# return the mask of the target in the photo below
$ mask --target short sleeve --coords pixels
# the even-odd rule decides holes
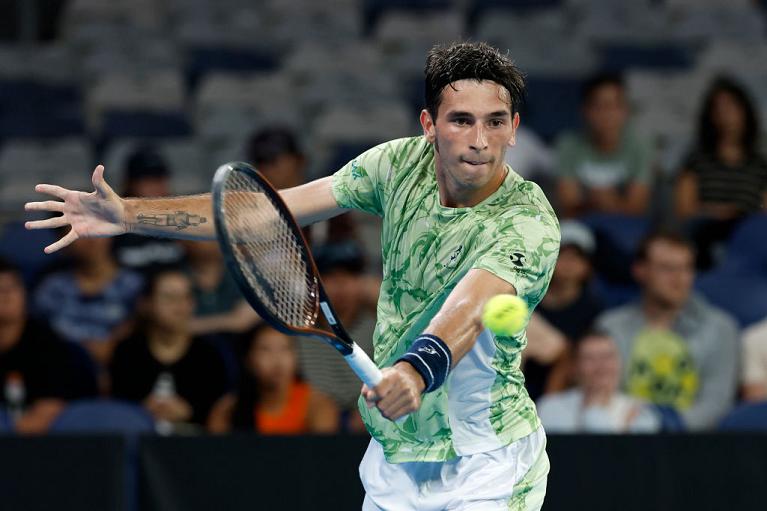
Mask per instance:
[[[653,151],[651,145],[646,140],[634,135],[633,175],[629,179],[634,182],[647,185],[652,181],[652,173]]]
[[[487,240],[488,248],[478,259],[473,268],[484,269],[513,285],[518,296],[526,300],[531,309],[541,301],[548,287],[558,255],[560,243],[560,235],[558,222],[553,214],[532,206],[513,208],[513,212],[501,216],[489,230]]]
[[[392,170],[392,163],[388,146],[390,142],[375,147],[363,153],[345,165],[332,176],[332,191],[338,205],[343,208],[350,209],[356,209],[380,216],[383,216],[385,209],[385,195],[384,186]]]

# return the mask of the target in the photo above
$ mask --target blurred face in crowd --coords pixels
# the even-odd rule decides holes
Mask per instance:
[[[249,369],[256,378],[258,382],[264,389],[273,390],[287,387],[295,379],[297,371],[297,358],[295,342],[292,338],[276,330],[269,328],[258,329],[256,337],[252,342],[247,361]]]
[[[111,246],[112,248],[112,242],[111,238],[81,238],[69,246],[68,250],[79,266],[83,266],[93,263],[100,263],[107,259],[112,259]]]
[[[24,287],[19,275],[14,272],[0,272],[0,325],[20,322],[26,317],[26,307],[25,305],[26,295]]]
[[[305,179],[304,172],[305,161],[304,156],[286,153],[279,155],[271,161],[259,163],[258,168],[276,189],[282,189],[294,187],[304,183]]]
[[[614,341],[609,337],[601,335],[590,335],[580,340],[576,360],[576,373],[579,384],[586,391],[613,392],[617,391],[620,379],[621,366],[619,353]]]
[[[221,261],[223,258],[217,241],[183,241],[182,243],[190,260],[194,262],[202,262]]]
[[[166,176],[146,176],[129,181],[126,187],[126,195],[137,197],[161,197],[171,195],[170,186],[170,179]]]
[[[154,327],[174,332],[186,332],[193,316],[195,307],[191,283],[187,276],[179,272],[167,272],[158,277],[148,301],[150,319]]]
[[[572,283],[582,285],[586,283],[590,277],[591,273],[591,265],[589,260],[583,252],[577,247],[573,245],[566,245],[561,247],[552,280],[561,283]]]
[[[732,137],[736,138],[741,136],[745,130],[745,112],[743,106],[736,97],[726,91],[721,91],[716,94],[713,99],[711,113],[711,121],[720,134],[726,134]]]
[[[597,142],[613,143],[620,138],[623,129],[628,119],[629,111],[624,89],[619,84],[607,83],[597,87],[592,91],[583,108],[583,114],[590,132]]]
[[[657,239],[650,244],[647,250],[647,256],[645,261],[639,261],[634,268],[634,275],[642,287],[646,298],[662,308],[680,308],[690,296],[694,280],[694,255],[690,247],[665,239]]]
[[[449,189],[459,191],[464,194],[490,195],[501,183],[505,175],[504,161],[506,149],[515,143],[515,135],[519,120],[518,113],[512,116],[509,91],[493,81],[458,80],[443,89],[436,120],[424,109],[421,114],[421,122],[426,138],[435,146],[435,163],[438,179],[448,185]]]
[[[347,270],[341,269],[336,269],[322,274],[322,280],[333,306],[339,314],[343,315],[355,311],[359,307],[360,287],[361,284],[359,276]]]

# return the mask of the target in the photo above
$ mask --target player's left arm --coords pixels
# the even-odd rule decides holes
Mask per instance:
[[[449,352],[444,354],[438,345],[421,355],[428,356],[432,350],[436,353],[430,356],[448,356],[448,370],[459,362],[473,347],[477,338],[484,328],[481,318],[485,302],[497,294],[516,294],[514,287],[509,283],[488,271],[481,269],[471,269],[459,282],[449,295],[439,311],[430,322],[425,333],[439,340],[427,339],[427,342],[443,342]],[[407,361],[401,359],[391,367],[382,370],[383,379],[374,391],[363,386],[363,393],[369,406],[377,405],[383,416],[393,420],[413,412],[420,407],[422,393],[426,390],[428,375],[425,379],[414,365]],[[431,367],[436,370],[437,365],[430,363]],[[433,375],[439,379],[441,375]]]

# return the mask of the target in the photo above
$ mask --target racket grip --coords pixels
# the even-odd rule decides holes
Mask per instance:
[[[378,385],[382,379],[382,374],[380,370],[365,352],[356,344],[354,344],[352,353],[344,357],[349,365],[355,373],[368,387],[372,388]]]

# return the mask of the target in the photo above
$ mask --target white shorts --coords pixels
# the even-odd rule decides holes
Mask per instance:
[[[459,457],[443,462],[413,462],[394,464],[386,461],[381,445],[375,440],[371,441],[360,465],[360,475],[366,494],[362,511],[405,511],[510,510],[538,511],[542,505],[549,465],[545,449],[546,439],[544,430],[541,426],[537,431],[505,447],[491,451]]]

